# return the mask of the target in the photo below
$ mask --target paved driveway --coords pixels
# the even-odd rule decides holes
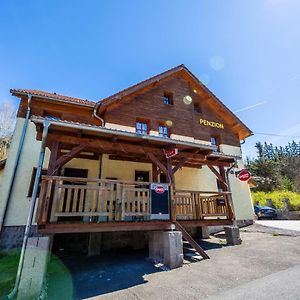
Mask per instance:
[[[61,297],[66,288],[61,277],[49,283],[49,297],[53,289],[57,295],[48,299],[106,299],[110,300],[115,299],[125,300],[138,299],[205,299],[211,297],[215,299],[279,299],[283,300],[290,299],[300,299],[300,291],[299,284],[294,279],[299,278],[300,260],[300,232],[272,228],[256,224],[254,225],[241,229],[242,245],[236,246],[224,246],[222,241],[224,237],[220,234],[213,238],[207,240],[202,244],[206,249],[211,259],[190,264],[178,269],[169,271],[160,271],[154,268],[152,264],[146,260],[144,256],[138,256],[134,251],[131,256],[114,255],[114,259],[108,257],[90,258],[71,258],[66,265],[73,282],[73,296]]]
[[[260,225],[276,228],[287,230],[291,230],[300,231],[300,220],[258,220],[254,222]]]

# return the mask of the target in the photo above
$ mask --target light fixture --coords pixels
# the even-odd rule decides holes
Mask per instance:
[[[167,120],[166,119],[165,124],[168,128],[171,128],[173,125],[173,121],[171,120]]]
[[[192,102],[192,97],[188,95],[183,97],[183,102],[187,105],[191,104]]]
[[[197,94],[197,90],[195,89],[192,91]]]

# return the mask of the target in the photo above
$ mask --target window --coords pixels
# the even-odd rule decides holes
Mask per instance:
[[[211,145],[216,147],[216,150],[214,151],[219,151],[219,141],[218,137],[212,136],[211,139]]]
[[[214,146],[218,146],[217,139],[216,137],[211,137],[211,145]]]
[[[31,174],[31,179],[27,195],[27,197],[32,197],[33,190],[35,179],[37,168],[33,168],[32,175]],[[47,169],[42,169],[41,173],[41,177],[43,175],[47,175]],[[39,197],[41,182],[41,180],[40,180],[38,188],[37,197]]]
[[[136,122],[136,133],[139,134],[148,134],[148,124],[145,122]]]
[[[174,94],[170,93],[165,92],[163,98],[163,103],[166,105],[172,105],[173,103],[173,95]]]
[[[199,103],[194,103],[194,111],[198,113],[201,113],[202,111],[201,107]]]
[[[159,136],[164,137],[169,137],[169,131],[168,127],[161,125],[159,127]]]

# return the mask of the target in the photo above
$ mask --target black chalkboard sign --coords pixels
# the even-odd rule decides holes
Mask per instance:
[[[154,215],[168,215],[169,213],[169,187],[167,184],[153,183],[151,185],[151,214]]]

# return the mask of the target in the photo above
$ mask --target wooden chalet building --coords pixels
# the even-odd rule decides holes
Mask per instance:
[[[171,230],[174,223],[178,229],[201,227],[231,225],[235,219],[239,222],[251,221],[254,217],[248,184],[237,179],[235,174],[243,168],[240,143],[253,133],[210,91],[185,67],[181,65],[141,82],[96,103],[91,101],[35,90],[12,89],[10,93],[20,99],[17,124],[12,143],[1,180],[0,203],[0,222],[2,230],[2,244],[13,246],[18,243],[28,216],[33,194],[35,178],[40,150],[45,146],[41,180],[33,223],[40,235],[92,233],[98,232],[151,231]],[[23,128],[28,116],[29,121],[15,176],[13,172]]]

